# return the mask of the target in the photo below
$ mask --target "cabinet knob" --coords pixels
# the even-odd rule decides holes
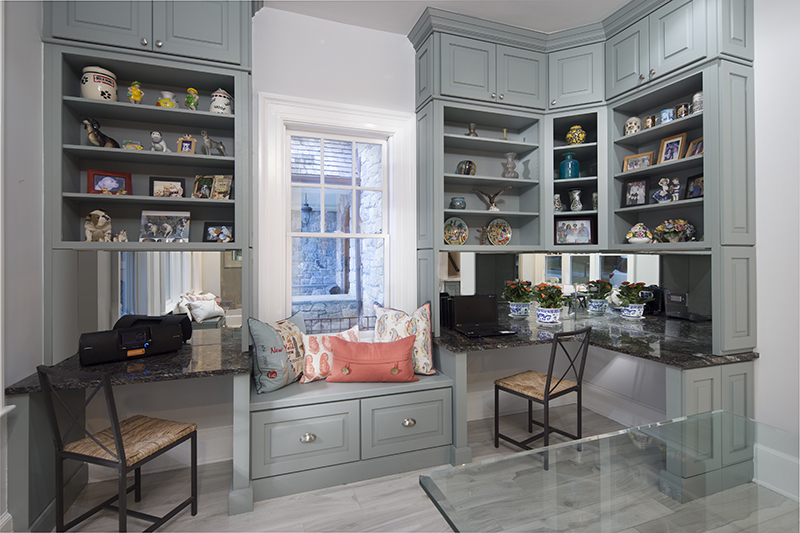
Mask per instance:
[[[645,76],[644,74],[640,74],[639,76],[639,80],[641,81],[645,80]]]
[[[148,39],[143,37],[140,41],[141,43],[141,45],[146,46],[148,45]]]
[[[155,45],[156,43],[156,47],[162,47],[163,43],[161,40],[156,40]]]
[[[657,72],[653,69],[652,68],[649,72],[649,74],[651,77],[655,75],[656,73]]]
[[[495,94],[497,93],[492,93],[491,96],[492,99],[495,99],[497,95]]]
[[[415,425],[416,424],[416,420],[412,418],[407,418],[403,420],[402,425],[405,427],[411,427]]]
[[[551,105],[555,105],[557,101],[555,99],[551,101]]]
[[[504,99],[504,94],[500,94],[499,97],[500,100]]]
[[[303,443],[310,443],[315,441],[317,436],[312,433],[306,433],[300,438],[300,442]]]

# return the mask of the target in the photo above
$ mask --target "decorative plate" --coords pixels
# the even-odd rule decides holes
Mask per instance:
[[[445,221],[444,228],[444,243],[450,245],[462,245],[466,243],[469,233],[468,227],[463,220],[457,217],[451,217]]]
[[[509,244],[512,234],[511,226],[504,220],[499,218],[491,221],[487,229],[487,236],[490,244],[499,246]]]

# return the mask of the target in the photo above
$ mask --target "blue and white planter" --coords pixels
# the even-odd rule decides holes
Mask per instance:
[[[630,304],[627,306],[622,308],[621,311],[622,316],[626,318],[638,318],[642,317],[645,305],[643,304]]]
[[[592,313],[597,313],[601,314],[606,312],[608,308],[608,301],[605,299],[589,299],[588,304],[588,311]]]
[[[537,322],[544,324],[556,324],[560,323],[559,319],[560,319],[561,308],[543,308],[539,307],[536,309],[537,315]]]
[[[530,317],[530,302],[509,302],[510,314],[514,317]]]

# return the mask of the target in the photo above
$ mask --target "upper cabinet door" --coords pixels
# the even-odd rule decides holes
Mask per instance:
[[[599,43],[556,52],[549,54],[549,104],[550,109],[603,101],[604,97],[603,75],[604,65],[603,54],[604,56],[603,43]]]
[[[69,0],[71,1],[46,2],[44,7],[52,9],[50,30],[53,37],[144,50],[151,50],[152,17],[151,4],[147,2],[133,1],[108,1],[102,2]]]
[[[648,17],[650,37],[650,63],[648,77],[655,77],[660,76],[706,56],[706,9],[704,0],[691,0],[679,1],[675,0],[655,11]]]
[[[496,93],[496,45],[482,41],[464,38],[447,34],[441,34],[441,94],[445,95],[490,101],[494,101]]]
[[[634,88],[648,80],[649,61],[649,28],[647,19],[643,19],[609,39],[605,44],[606,66],[606,97],[610,98]]]
[[[240,10],[247,6],[244,2],[216,1],[205,0],[188,3],[182,2],[153,2],[153,50],[157,52],[234,63],[238,63],[241,58],[239,32]]]
[[[497,45],[497,101],[502,103],[544,109],[546,108],[545,55],[540,53],[521,49]]]

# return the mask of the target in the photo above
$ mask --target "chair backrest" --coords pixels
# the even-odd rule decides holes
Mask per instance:
[[[45,406],[50,424],[55,447],[59,452],[63,450],[65,445],[72,441],[70,436],[74,430],[79,429],[76,440],[88,437],[114,458],[124,465],[126,461],[119,421],[114,400],[109,373],[67,371],[41,365],[37,367],[37,371],[45,402]],[[103,394],[114,439],[115,451],[110,450],[95,438],[81,421],[84,417],[87,408],[90,403],[101,391]],[[68,388],[59,384],[65,380],[81,380],[88,383],[93,387],[80,408],[76,409],[68,405],[58,392]],[[59,414],[67,423],[66,430],[62,433],[59,423]]]
[[[562,381],[567,380],[575,382],[579,387],[581,386],[592,327],[590,326],[578,330],[555,333],[552,341],[550,358],[547,375],[545,394],[546,399]],[[559,375],[554,375],[558,361],[566,364],[565,370]],[[573,343],[578,342],[577,346],[569,346],[565,343]]]

